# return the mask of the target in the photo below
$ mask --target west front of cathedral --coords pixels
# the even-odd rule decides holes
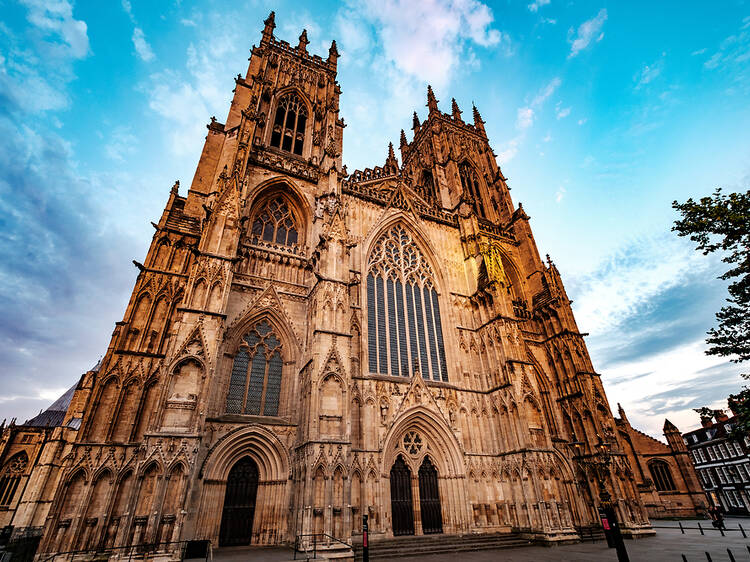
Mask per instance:
[[[348,173],[342,161],[343,118],[339,114],[336,43],[325,59],[308,53],[306,32],[296,47],[274,37],[274,14],[270,14],[245,76],[238,76],[226,122],[211,121],[195,175],[184,198],[174,186],[158,224],[125,313],[100,364],[76,384],[46,447],[32,461],[37,467],[16,510],[17,521],[44,529],[39,552],[50,553],[207,538],[215,546],[293,543],[299,535],[324,533],[346,542],[361,540],[363,514],[368,516],[371,542],[400,535],[516,533],[544,542],[577,539],[582,529],[598,524],[597,505],[609,495],[625,534],[649,533],[649,523],[600,378],[592,364],[556,266],[540,257],[525,210],[514,204],[477,110],[466,120],[454,100],[451,113],[443,113],[431,88],[422,122],[415,111],[410,138],[402,131],[399,157],[390,145],[384,165]],[[612,453],[605,468],[590,461],[604,446]]]

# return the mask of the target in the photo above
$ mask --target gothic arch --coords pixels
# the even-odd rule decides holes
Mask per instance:
[[[420,463],[424,455],[429,455],[441,474],[447,477],[460,477],[464,475],[464,465],[460,446],[451,430],[441,416],[423,406],[416,406],[403,413],[399,418],[394,421],[385,437],[384,442],[381,473],[387,475],[397,456],[403,453],[396,447],[407,431],[414,429],[420,431],[423,440],[430,445],[429,450],[425,448],[418,457]],[[418,463],[415,469],[419,469]]]
[[[361,264],[368,264],[372,253],[377,243],[390,228],[399,224],[403,227],[416,243],[419,249],[432,271],[436,288],[442,300],[443,288],[446,284],[437,250],[433,245],[422,233],[422,227],[415,221],[413,217],[401,210],[397,210],[382,218],[366,237],[361,246],[364,252]],[[448,303],[440,303],[447,308]]]
[[[256,463],[259,470],[261,481],[274,481],[287,480],[290,476],[290,464],[288,455],[283,445],[274,434],[262,426],[253,424],[247,427],[240,428],[231,432],[218,441],[210,450],[200,470],[200,475],[206,480],[214,480],[225,481],[233,465],[244,456],[250,456]]]
[[[259,208],[275,196],[280,195],[288,202],[290,210],[297,221],[299,238],[297,244],[298,248],[304,248],[309,237],[308,233],[312,219],[312,206],[303,192],[292,180],[285,176],[276,176],[260,183],[248,189],[246,198],[250,203],[247,208],[246,216],[248,220],[247,231],[252,228],[252,221]]]
[[[224,353],[234,354],[239,347],[244,336],[258,322],[263,319],[268,320],[274,330],[278,334],[283,347],[286,351],[285,362],[296,362],[301,352],[298,339],[287,319],[280,311],[272,307],[253,308],[250,311],[233,322],[226,332],[224,339]]]

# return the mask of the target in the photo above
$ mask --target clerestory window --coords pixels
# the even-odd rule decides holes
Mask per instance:
[[[280,195],[274,198],[269,199],[257,213],[252,225],[251,235],[252,241],[256,243],[260,240],[286,246],[295,246],[298,241],[298,235],[297,224],[286,200]]]
[[[0,507],[7,507],[11,505],[16,494],[21,478],[25,472],[28,464],[28,458],[25,451],[14,456],[6,465],[0,474]]]
[[[282,365],[281,344],[268,322],[264,320],[257,323],[244,338],[234,358],[226,404],[226,412],[232,414],[278,416],[282,376]]]
[[[369,260],[366,287],[369,372],[409,377],[417,370],[425,378],[444,381],[448,380],[438,294],[434,286],[432,270],[409,233],[399,224],[389,229],[375,245]]]
[[[290,93],[280,99],[277,106],[272,131],[271,146],[302,156],[303,151],[307,114],[307,109],[297,95]]]

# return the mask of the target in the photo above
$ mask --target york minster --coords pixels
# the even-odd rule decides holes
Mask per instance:
[[[348,544],[361,542],[363,516],[367,515],[371,543],[402,535],[519,533],[530,540],[552,543],[579,539],[583,530],[599,525],[598,505],[610,500],[625,536],[652,533],[602,382],[590,358],[557,267],[536,244],[529,220],[535,206],[514,203],[477,107],[462,109],[431,87],[395,146],[383,141],[382,160],[363,170],[346,170],[343,137],[368,132],[348,130],[339,109],[338,50],[334,40],[325,58],[309,52],[305,30],[294,45],[275,36],[275,15],[269,14],[245,75],[238,75],[226,119],[209,121],[204,145],[191,185],[164,186],[166,203],[146,256],[134,262],[139,272],[130,300],[101,361],[46,413],[39,430],[4,432],[0,524],[43,529],[40,555],[206,539],[214,546],[292,544],[301,535],[326,534]]]

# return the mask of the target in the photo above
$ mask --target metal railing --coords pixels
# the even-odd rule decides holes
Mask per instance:
[[[302,552],[306,555],[306,560],[309,560],[310,546],[310,541],[305,541],[306,538],[312,538],[312,559],[317,559],[317,551],[319,546],[331,546],[332,543],[339,543],[347,548],[351,549],[353,547],[346,542],[324,533],[317,533],[315,534],[303,534],[295,536],[294,556],[293,560],[297,560],[297,556],[298,552]],[[321,541],[317,540],[319,536],[322,540]]]
[[[121,560],[126,554],[129,561],[134,557],[145,560],[151,555],[175,550],[179,551],[181,561],[184,557],[185,547],[189,541],[174,541],[170,542],[146,543],[115,547],[102,547],[90,549],[82,549],[59,552],[45,553],[41,553],[37,562],[49,562],[59,557],[72,558],[78,555],[111,556],[114,554],[121,554]],[[209,561],[210,547],[206,551],[206,561]],[[178,545],[175,549],[167,548],[171,545]]]

